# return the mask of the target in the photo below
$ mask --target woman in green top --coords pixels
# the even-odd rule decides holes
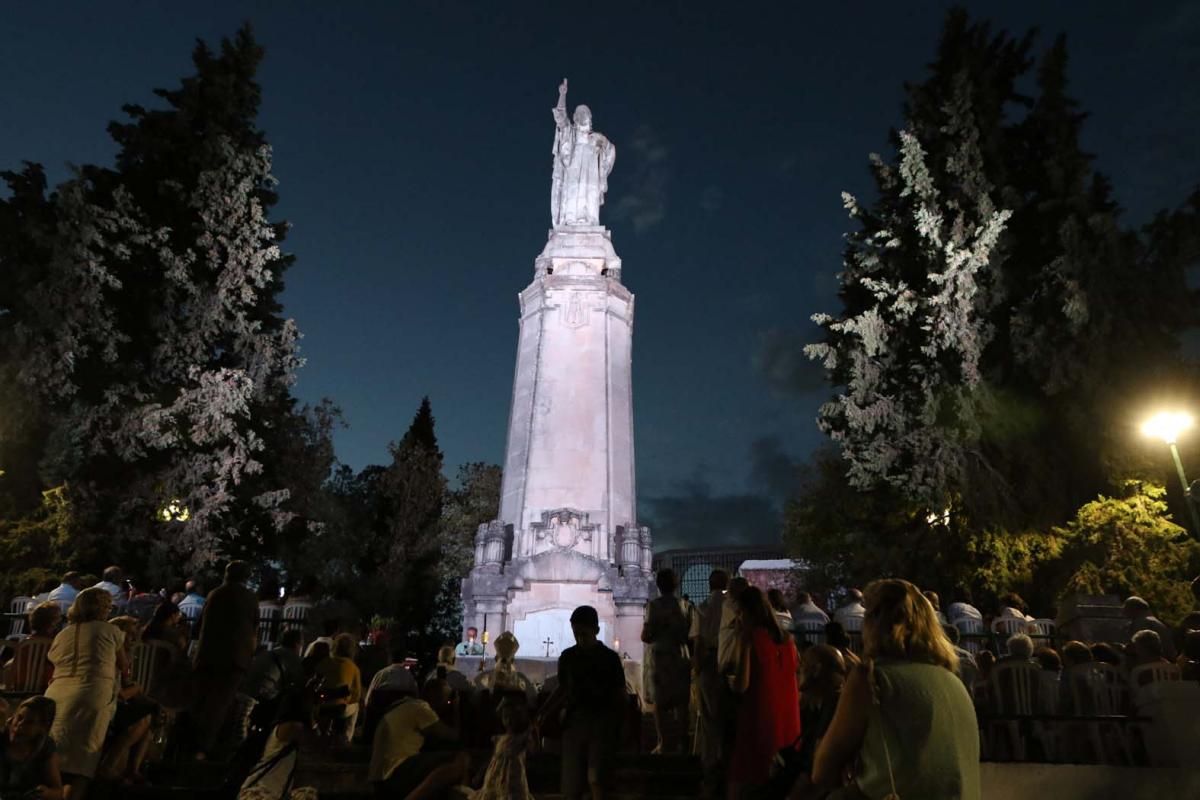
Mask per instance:
[[[796,788],[792,798],[857,798],[911,800],[980,800],[978,727],[972,702],[957,674],[957,658],[937,619],[931,604],[912,583],[891,579],[873,583],[866,588],[863,632],[864,664],[854,669],[844,687],[833,720],[816,753],[811,785]],[[855,763],[854,779],[842,786],[842,778]]]

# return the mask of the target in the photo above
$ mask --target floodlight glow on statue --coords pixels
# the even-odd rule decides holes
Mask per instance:
[[[607,189],[607,178],[615,163],[616,149],[604,135],[593,131],[591,110],[585,105],[576,106],[572,121],[568,119],[566,101],[568,83],[565,78],[559,88],[559,101],[553,112],[557,128],[552,152],[554,157],[551,199],[552,224],[556,227],[566,225],[598,226],[600,209]]]
[[[568,616],[578,604],[596,607],[604,642],[624,641],[633,659],[640,658],[640,630],[651,587],[651,532],[636,519],[631,367],[634,296],[621,281],[622,264],[599,217],[616,151],[606,137],[593,130],[591,110],[580,104],[568,118],[565,79],[555,108],[550,230],[545,248],[534,261],[533,281],[521,292],[517,355],[498,517],[476,531],[475,566],[463,583],[464,628],[513,632],[529,651],[551,659],[573,642]]]

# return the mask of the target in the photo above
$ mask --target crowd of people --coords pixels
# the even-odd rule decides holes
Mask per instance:
[[[538,687],[516,668],[517,640],[510,632],[496,637],[492,660],[471,628],[462,642],[445,644],[424,671],[399,636],[382,665],[360,651],[361,631],[329,617],[313,632],[298,624],[276,628],[267,647],[260,640],[263,604],[279,601],[275,586],[261,596],[248,587],[249,567],[234,560],[220,585],[207,594],[196,580],[177,593],[136,594],[112,566],[91,586],[73,572],[35,598],[26,633],[5,658],[4,683],[30,695],[9,709],[0,743],[0,796],[83,799],[93,781],[132,786],[145,782],[143,766],[154,747],[172,747],[176,758],[220,761],[244,800],[311,797],[313,792],[293,784],[306,749],[360,746],[370,753],[365,777],[381,798],[465,797],[481,800],[530,798],[525,755],[540,748],[560,755],[563,796],[602,798],[611,790],[618,748],[640,735],[640,703],[653,710],[655,754],[692,752],[699,757],[706,796],[782,798],[865,797],[978,798],[981,749],[996,757],[1016,757],[1024,744],[1012,740],[1004,723],[989,729],[988,719],[1006,722],[1006,674],[1038,674],[1034,701],[1038,714],[1098,714],[1075,682],[1080,675],[1118,675],[1133,688],[1166,669],[1184,680],[1200,680],[1200,610],[1170,629],[1138,596],[1125,600],[1126,635],[1113,642],[1059,641],[1010,593],[986,617],[963,591],[943,610],[939,595],[895,578],[844,591],[833,604],[800,590],[789,596],[717,570],[709,577],[709,595],[696,605],[681,595],[671,570],[657,573],[658,597],[648,605],[642,631],[644,675],[638,695],[620,655],[601,642],[597,609],[580,605],[569,617],[575,643],[559,655],[556,673]],[[473,766],[467,753],[491,746],[490,760]],[[458,660],[483,657],[474,676],[460,670]],[[153,669],[133,669],[137,660],[153,660]]]

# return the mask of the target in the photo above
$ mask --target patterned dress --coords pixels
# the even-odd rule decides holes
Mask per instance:
[[[527,781],[525,755],[531,741],[531,730],[518,734],[506,734],[496,737],[494,752],[486,772],[482,787],[473,794],[472,800],[532,800]]]

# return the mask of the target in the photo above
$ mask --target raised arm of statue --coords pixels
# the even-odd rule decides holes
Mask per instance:
[[[566,106],[567,82],[565,78],[559,88],[558,105],[553,109],[553,113],[556,125],[560,130],[566,128],[570,124]]]

